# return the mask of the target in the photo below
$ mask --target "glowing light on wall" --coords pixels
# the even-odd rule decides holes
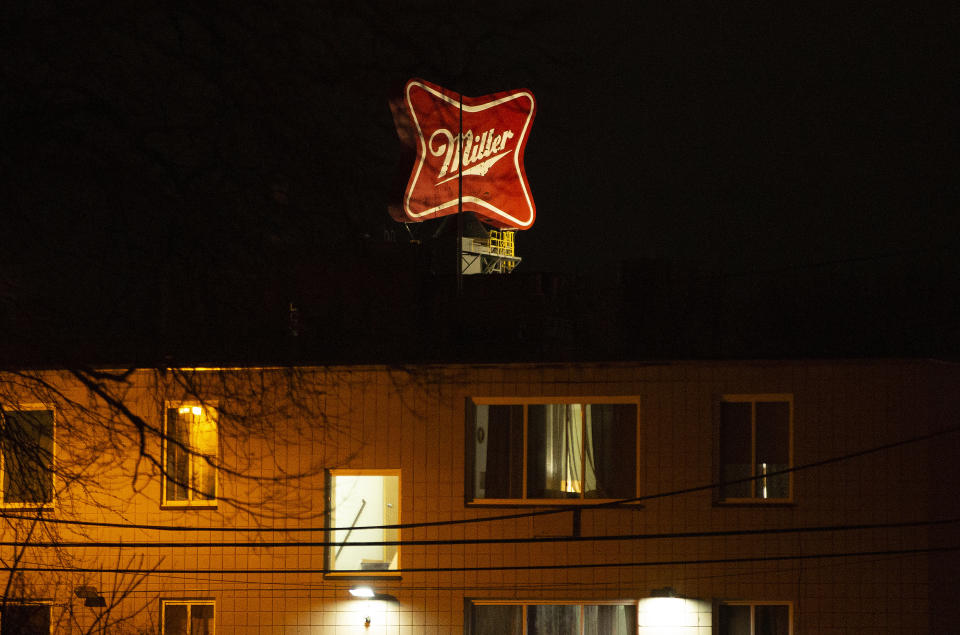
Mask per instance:
[[[671,635],[712,635],[712,607],[710,602],[686,598],[670,597],[651,597],[642,599],[638,602],[638,635],[663,635],[667,633]]]
[[[354,587],[349,590],[349,592],[352,596],[360,598],[373,598],[375,594],[372,588],[368,586],[363,586],[359,587]]]

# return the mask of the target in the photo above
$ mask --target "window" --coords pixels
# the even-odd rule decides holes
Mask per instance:
[[[792,466],[792,433],[793,403],[791,395],[728,395],[721,398],[720,409],[720,498],[726,501],[759,500],[785,501],[792,499],[792,473],[775,474]]]
[[[161,600],[161,635],[214,635],[214,602],[210,600]]]
[[[329,479],[330,525],[334,529],[330,534],[330,539],[333,543],[328,552],[328,569],[332,572],[362,572],[366,574],[381,574],[399,569],[399,529],[384,527],[400,524],[400,470],[331,470]],[[360,542],[367,543],[395,543],[354,545]]]
[[[11,603],[5,603],[0,611],[0,635],[50,635],[51,629],[51,605],[43,603]]]
[[[54,414],[52,410],[39,407],[14,410],[0,410],[0,440],[2,472],[2,499],[4,505],[21,507],[42,505],[53,503],[54,444]]]
[[[470,626],[470,635],[637,635],[637,608],[635,604],[495,604],[475,603],[471,605]]]
[[[604,398],[598,401],[560,400],[548,402],[509,403],[502,401],[478,400],[468,407],[468,434],[472,455],[472,483],[468,486],[470,499],[483,502],[504,501],[537,501],[572,502],[586,500],[635,498],[637,490],[637,449],[638,407],[635,399]]]
[[[719,635],[792,635],[792,624],[791,605],[787,603],[726,603],[719,606]]]
[[[178,404],[167,408],[164,442],[164,503],[172,505],[215,505],[217,493],[216,463],[218,452],[218,430],[215,410],[208,405],[192,404]]]

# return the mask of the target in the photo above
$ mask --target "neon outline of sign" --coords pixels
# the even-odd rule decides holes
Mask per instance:
[[[466,196],[461,200],[476,204],[507,220],[518,228],[526,228],[532,225],[535,213],[528,189],[526,179],[519,165],[519,149],[525,141],[525,137],[535,110],[535,101],[531,93],[523,91],[481,105],[469,106],[464,104],[463,109],[468,112],[479,112],[506,102],[525,97],[530,100],[531,107],[514,149],[514,164],[530,214],[530,220],[523,223],[506,212],[474,196]],[[457,198],[417,214],[410,210],[409,201],[414,190],[427,155],[426,142],[410,98],[411,88],[419,87],[431,94],[459,108],[459,102],[421,82],[412,80],[407,84],[406,93],[407,106],[416,128],[420,144],[419,161],[404,198],[404,211],[409,217],[418,218],[429,215],[458,204]]]

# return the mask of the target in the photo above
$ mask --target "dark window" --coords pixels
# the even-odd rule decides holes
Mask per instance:
[[[583,605],[583,635],[634,635],[637,631],[636,626],[638,622],[637,609],[636,605],[628,604],[624,605]]]
[[[637,609],[635,604],[475,604],[471,606],[470,635],[637,635]]]
[[[474,605],[471,618],[471,635],[523,635],[523,605]]]
[[[475,500],[518,500],[613,499],[636,497],[637,461],[637,405],[633,403],[554,403],[550,404],[474,404],[471,425],[473,480],[471,498]]]
[[[50,635],[51,621],[51,605],[39,604],[10,604],[4,605],[0,617],[0,635]]]
[[[3,425],[2,432],[3,496],[3,503],[25,505],[51,503],[53,499],[54,416],[52,410],[24,410],[20,411],[3,411],[0,421]]]
[[[721,604],[719,608],[719,635],[790,635],[790,606],[786,604]]]
[[[527,635],[580,635],[580,613],[581,607],[577,605],[532,605],[527,608]]]
[[[787,397],[777,395],[773,396],[727,396],[720,402],[720,498],[725,499],[789,499],[791,495],[791,482],[790,473],[776,474],[790,468],[792,464],[790,446],[792,410],[792,401]]]
[[[180,601],[162,601],[162,635],[214,635],[214,603],[207,601],[202,602]]]
[[[524,407],[517,405],[507,406],[477,406],[478,423],[482,418],[487,428],[477,428],[477,452],[483,451],[478,480],[476,498],[511,499],[523,498]]]

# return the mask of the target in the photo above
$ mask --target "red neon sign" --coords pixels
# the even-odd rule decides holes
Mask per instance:
[[[462,134],[461,127],[461,95],[421,79],[411,79],[406,83],[402,112],[395,112],[399,136],[414,144],[416,151],[416,159],[404,195],[401,210],[390,210],[395,219],[402,222],[417,222],[457,213],[461,198],[460,185],[462,181],[462,210],[474,212],[486,222],[501,228],[528,229],[535,221],[535,206],[524,169],[523,154],[536,109],[534,97],[530,91],[521,89],[474,98],[462,96]]]

